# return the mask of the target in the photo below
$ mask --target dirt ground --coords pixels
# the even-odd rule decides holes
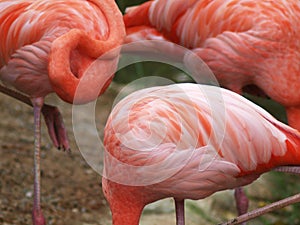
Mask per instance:
[[[42,137],[41,173],[42,185],[42,207],[48,224],[64,225],[75,224],[107,224],[106,220],[110,219],[108,208],[103,196],[101,188],[101,177],[90,168],[81,155],[75,143],[71,123],[71,106],[63,103],[54,98],[50,100],[59,107],[64,116],[64,120],[67,127],[72,151],[71,154],[55,149],[52,145],[48,136],[45,125],[43,120]],[[0,94],[1,117],[0,124],[0,188],[0,224],[6,225],[10,224],[19,225],[31,224],[31,215],[33,188],[33,114],[31,108],[6,96]]]
[[[67,127],[72,151],[71,155],[53,148],[48,136],[44,122],[42,129],[42,155],[41,159],[42,179],[42,208],[48,224],[63,225],[104,225],[111,224],[111,217],[108,206],[103,196],[101,188],[101,176],[92,169],[83,158],[76,144],[72,127],[72,106],[64,103],[55,98],[51,97],[47,100],[58,106],[63,114],[65,123]],[[33,186],[33,114],[31,108],[9,97],[0,94],[0,171],[0,225],[26,225],[31,224],[31,217]],[[206,224],[215,224],[230,218],[235,215],[232,191],[218,194],[204,201],[194,202],[188,202],[186,215],[187,225]],[[169,224],[175,224],[173,201],[169,199],[164,201],[150,205],[145,211],[141,221],[142,225]],[[97,104],[96,119],[101,127],[105,122],[116,92],[111,87],[101,99],[101,104]],[[250,206],[253,208],[264,203],[259,196],[270,196],[268,189],[260,187],[267,185],[262,179],[254,185],[252,196],[256,196],[258,200]],[[83,134],[82,138],[87,145],[92,144],[88,137]],[[278,221],[277,217],[271,216],[266,220]],[[84,120],[89,116],[82,114],[80,119]],[[263,224],[259,220],[256,224]]]

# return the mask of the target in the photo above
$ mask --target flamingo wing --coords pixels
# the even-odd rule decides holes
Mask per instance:
[[[117,104],[109,118],[105,131],[105,138],[104,142],[108,153],[105,159],[105,174],[106,178],[122,184],[134,186],[145,186],[166,197],[171,196],[181,198],[201,199],[208,196],[214,192],[251,183],[262,173],[285,163],[297,163],[291,161],[288,152],[291,148],[286,142],[291,139],[290,133],[300,137],[297,131],[277,121],[268,113],[259,107],[235,93],[216,87],[192,84],[179,84],[169,86],[142,90],[130,95]],[[293,150],[296,146],[294,142],[290,141]],[[296,150],[290,155],[297,156]]]

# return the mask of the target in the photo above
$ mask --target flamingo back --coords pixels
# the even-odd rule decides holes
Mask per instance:
[[[235,93],[217,87],[192,84],[178,84],[162,87],[157,87],[141,90],[128,96],[116,105],[109,118],[105,130],[104,144],[107,151],[104,171],[106,178],[125,185],[138,186],[144,186],[152,190],[155,195],[155,200],[164,197],[171,197],[198,199],[203,198],[217,191],[247,184],[253,181],[262,173],[276,166],[293,163],[299,163],[299,155],[297,144],[289,135],[295,136],[298,141],[300,137],[297,131],[279,122],[268,113],[259,107]],[[293,149],[292,157],[288,156],[289,149]]]
[[[0,3],[1,10],[0,19],[1,41],[0,56],[1,62],[0,67],[7,63],[13,53],[21,47],[43,40],[51,41],[66,32],[75,27],[84,31],[93,38],[101,40],[106,39],[108,34],[109,29],[105,17],[99,8],[91,1],[81,1],[77,0],[67,1],[60,0],[56,1],[46,1],[40,0],[36,1],[22,0],[13,1],[3,0]]]
[[[285,37],[289,33],[294,33],[294,30],[297,29],[296,22],[299,17],[298,13],[300,10],[299,2],[296,0],[289,1],[283,0],[278,1],[240,0],[201,0],[203,1],[191,0],[187,1],[181,0],[157,0],[150,1],[140,6],[129,8],[124,17],[126,28],[142,25],[149,25],[155,28],[172,40],[177,40],[177,43],[189,48],[194,48],[203,46],[205,42],[208,38],[215,37],[224,32],[236,32],[240,33],[249,31],[251,34],[262,38],[267,36],[273,40],[279,40]],[[141,11],[146,12],[146,14],[140,14]]]
[[[246,92],[269,97],[287,107],[291,108],[289,112],[289,121],[298,128],[297,122],[293,115],[298,114],[300,101],[299,82],[297,82],[300,69],[299,63],[300,57],[300,31],[297,23],[300,19],[300,2],[296,0],[263,1],[257,0],[203,0],[199,1],[169,0],[156,0],[144,5],[133,8],[124,16],[125,25],[128,32],[128,42],[140,39],[145,35],[144,39],[150,39],[155,34],[154,29],[161,34],[160,38],[171,41],[193,50],[213,71],[220,85],[238,93]],[[133,23],[133,15],[138,15],[139,10],[146,11],[144,7],[148,7],[148,14],[142,15],[148,19],[145,29],[143,22],[147,19],[144,18]],[[171,51],[168,51],[169,55],[175,54]],[[296,110],[292,111],[296,105]]]

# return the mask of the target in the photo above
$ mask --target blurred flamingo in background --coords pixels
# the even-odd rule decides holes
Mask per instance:
[[[0,79],[6,84],[13,87],[30,98],[34,111],[35,136],[34,171],[34,191],[33,224],[38,225],[46,224],[40,205],[40,116],[44,101],[44,97],[53,91],[63,100],[70,103],[84,103],[96,99],[98,95],[105,91],[113,76],[112,72],[118,60],[118,51],[112,53],[104,59],[96,60],[103,54],[119,46],[124,41],[125,31],[122,16],[115,2],[111,0],[85,0],[60,0],[56,1],[36,0],[18,0],[14,1],[0,0],[0,11]],[[56,117],[51,110],[47,113],[48,105],[43,115]],[[96,63],[100,64],[87,72],[89,66]],[[79,84],[85,88],[81,91],[76,91]],[[28,103],[27,97],[19,99]]]
[[[177,225],[184,225],[184,199],[203,199],[220,190],[229,189],[248,184],[256,180],[261,174],[270,170],[275,167],[287,165],[300,165],[300,132],[278,121],[263,109],[239,95],[228,90],[212,86],[196,84],[177,84],[167,86],[155,87],[142,90],[133,93],[121,100],[114,108],[109,117],[105,128],[104,139],[105,153],[102,185],[104,194],[109,202],[113,218],[113,225],[121,225],[125,224],[138,225],[141,213],[145,205],[163,198],[172,197],[176,200]]]
[[[296,0],[287,1],[283,0],[273,1],[247,0],[192,0],[188,1],[182,0],[156,0],[147,2],[139,6],[128,8],[124,18],[127,34],[126,42],[132,42],[142,40],[167,40],[193,50],[210,68],[214,73],[220,85],[240,94],[244,91],[254,95],[267,96],[283,105],[287,113],[288,123],[293,127],[300,130],[300,84],[299,80],[300,66],[300,29],[298,25],[300,18],[300,2]],[[248,207],[248,202],[241,189],[236,189],[237,203],[239,214],[245,213]],[[172,49],[165,49],[171,54]]]
[[[300,67],[299,63],[300,59],[300,29],[298,25],[300,18],[300,2],[296,0],[287,1],[283,0],[274,1],[244,0],[155,0],[127,9],[124,20],[127,31],[126,41],[130,42],[147,39],[158,39],[169,40],[190,49],[194,50],[209,66],[222,86],[240,94],[244,91],[254,94],[260,94],[265,95],[282,104],[287,110],[288,121],[291,126],[300,130],[300,88],[299,77]]]

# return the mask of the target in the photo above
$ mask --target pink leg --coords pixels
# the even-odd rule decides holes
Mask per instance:
[[[242,187],[239,187],[235,189],[234,193],[238,215],[242,215],[248,212],[249,201]],[[246,223],[242,223],[242,225],[246,225]]]
[[[184,205],[184,199],[180,200],[176,199],[173,200],[175,200],[176,216],[176,225],[184,225],[185,223]]]
[[[278,167],[274,169],[273,170],[275,171],[287,173],[298,174],[300,174],[300,167],[298,166],[282,166]]]
[[[252,211],[237,217],[227,222],[219,224],[220,225],[231,225],[240,224],[244,222],[248,221],[257,217],[265,214],[274,210],[282,208],[286,206],[300,202],[300,194],[296,194],[296,195],[289,197],[279,201],[273,203],[266,206]]]
[[[44,225],[46,224],[45,219],[42,212],[40,202],[41,202],[40,197],[40,154],[41,136],[40,132],[41,128],[41,120],[40,122],[41,114],[41,110],[43,106],[43,98],[33,98],[32,101],[34,112],[34,200],[32,216],[33,221],[33,225]]]
[[[42,110],[43,115],[47,126],[49,135],[55,147],[59,149],[61,148],[64,150],[70,150],[67,134],[62,117],[59,111],[56,107],[50,105],[44,104]],[[32,103],[28,97],[20,93],[6,87],[0,84],[0,92],[1,92],[18,100],[30,106],[33,106]]]
[[[244,191],[242,187],[239,187],[235,189],[235,193],[234,194],[236,202],[236,203],[238,214],[239,215],[245,214],[248,210],[248,206],[249,202],[247,196],[246,196]]]

